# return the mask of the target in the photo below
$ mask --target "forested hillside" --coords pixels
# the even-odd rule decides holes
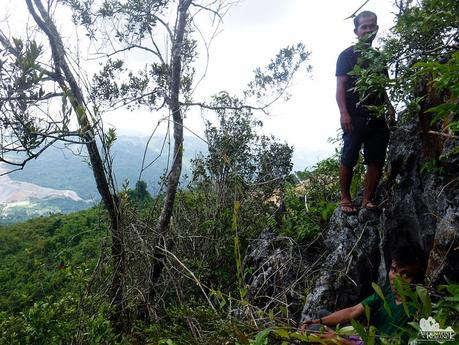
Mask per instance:
[[[272,104],[288,100],[288,90],[296,74],[310,74],[309,53],[301,42],[280,49],[266,66],[255,69],[253,79],[236,96],[219,89],[200,100],[193,91],[202,80],[197,76],[198,48],[217,38],[225,13],[234,5],[232,1],[166,0],[139,1],[25,0],[29,15],[18,36],[10,32],[8,20],[0,22],[0,110],[0,163],[23,170],[46,154],[53,145],[77,145],[86,152],[83,163],[69,176],[56,167],[62,187],[81,183],[95,185],[99,202],[94,208],[67,215],[53,215],[11,225],[0,225],[0,344],[256,344],[356,344],[349,336],[359,336],[364,344],[396,344],[419,338],[419,323],[430,316],[447,332],[459,333],[459,73],[459,3],[455,0],[394,1],[396,19],[378,54],[370,50],[372,65],[364,69],[357,66],[350,74],[357,76],[356,91],[364,96],[369,90],[386,89],[397,112],[375,210],[360,206],[352,215],[339,208],[339,153],[303,171],[292,173],[292,146],[262,132],[261,114],[269,114]],[[313,319],[322,324],[319,308],[341,309],[356,305],[372,292],[381,297],[380,309],[388,310],[382,291],[391,264],[389,254],[397,243],[416,242],[427,262],[425,278],[409,286],[408,273],[395,273],[393,295],[400,300],[399,309],[413,320],[388,337],[371,324],[371,309],[361,306],[362,319],[351,321],[352,327],[337,327],[332,334],[298,333],[301,321]],[[118,132],[104,122],[104,114],[121,109],[125,112],[143,110],[155,115],[167,130],[163,142],[155,142],[152,156],[144,157],[146,145],[130,141],[125,162],[116,151]],[[194,146],[184,139],[188,113],[199,110],[206,126],[201,140],[208,146],[187,163]],[[81,46],[70,44],[70,34],[60,21],[65,13],[71,14],[77,38],[82,36],[100,63],[97,71],[81,58]],[[361,206],[364,165],[360,160],[355,170],[351,190],[353,199]],[[134,54],[141,54],[149,62],[139,67]],[[137,175],[126,171],[128,165],[137,165]],[[380,114],[388,110],[382,106],[372,110]],[[389,66],[389,75],[377,73]],[[127,176],[132,182],[119,184]],[[212,35],[204,37],[210,26]]]
[[[2,265],[1,270],[1,286],[0,309],[6,313],[16,313],[28,309],[38,302],[49,300],[52,295],[53,303],[73,291],[72,270],[81,270],[81,274],[88,270],[92,271],[97,260],[103,251],[103,240],[107,235],[107,230],[101,209],[92,209],[66,216],[60,215],[37,218],[24,223],[1,227],[1,248],[0,253]]]

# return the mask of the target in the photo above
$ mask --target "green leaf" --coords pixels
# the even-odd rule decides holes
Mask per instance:
[[[408,290],[404,289],[404,282],[400,277],[396,277],[394,282],[395,284],[396,290],[398,293],[402,302],[403,308],[406,315],[409,316],[410,314],[408,307],[406,296],[408,295]],[[414,301],[417,299],[413,299]]]
[[[376,334],[377,330],[376,327],[372,326],[370,326],[368,333],[368,338],[366,342],[364,343],[367,345],[373,345],[375,344]]]
[[[280,328],[273,331],[276,335],[277,335],[282,338],[287,338],[287,339],[289,338],[289,334],[288,330],[287,330],[283,328]]]
[[[384,304],[384,308],[388,314],[388,315],[392,317],[392,312],[387,302],[380,286],[373,282],[372,285],[372,287],[376,293],[382,300]]]
[[[427,289],[420,285],[416,286],[416,292],[422,304],[421,315],[423,317],[427,317],[431,315],[432,309],[432,305],[430,297],[428,292]]]
[[[266,345],[268,340],[268,336],[272,330],[273,329],[267,328],[257,334],[255,341],[255,345]]]
[[[351,320],[351,322],[352,326],[357,333],[361,338],[365,345],[366,343],[367,345],[368,337],[369,339],[368,334],[365,329],[359,322],[355,320]]]
[[[367,327],[370,323],[371,313],[371,308],[367,305],[365,303],[364,308],[364,310],[367,322]]]

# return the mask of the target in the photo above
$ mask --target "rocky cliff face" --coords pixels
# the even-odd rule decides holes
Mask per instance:
[[[459,142],[457,138],[427,133],[418,119],[405,121],[401,119],[397,128],[392,134],[388,157],[386,174],[378,192],[382,206],[380,211],[359,210],[358,215],[350,216],[336,210],[327,228],[311,247],[303,248],[290,248],[289,253],[300,249],[301,255],[295,257],[299,273],[282,275],[283,281],[278,277],[275,281],[277,291],[284,291],[281,298],[278,293],[276,298],[283,301],[295,313],[295,308],[304,300],[289,291],[288,287],[293,288],[305,297],[301,318],[315,317],[320,307],[332,310],[356,304],[372,292],[371,282],[383,283],[386,278],[389,252],[397,244],[408,241],[418,243],[429,258],[426,276],[426,284],[437,284],[446,276],[454,280],[459,281],[459,151]],[[272,248],[277,240],[274,236],[266,237],[262,247],[253,241],[246,259],[246,264],[256,268],[249,281],[249,296],[271,296],[272,286],[267,279],[261,285],[261,272],[272,272],[271,277],[278,275],[270,263],[276,262],[277,267],[283,267],[282,260]],[[280,248],[278,242],[277,253],[285,251],[287,247]],[[264,301],[254,298],[253,302],[259,305]]]
[[[382,245],[386,254],[391,244],[409,239],[418,243],[429,257],[426,279],[427,283],[438,284],[446,276],[454,280],[459,281],[459,139],[454,137],[445,137],[440,134],[429,134],[419,120],[402,125],[393,133],[389,152],[388,169],[388,178],[382,186],[388,201],[384,215],[379,221],[384,229],[384,236]],[[398,228],[404,228],[405,232],[399,233]]]
[[[307,296],[303,308],[302,318],[317,317],[317,311],[321,309],[333,310],[342,308],[356,304],[368,295],[371,291],[371,282],[380,280],[379,268],[383,261],[381,261],[381,250],[380,246],[384,231],[379,220],[379,213],[363,209],[359,211],[358,215],[350,216],[344,214],[338,209],[332,217],[328,228],[324,234],[324,242],[327,254],[322,263],[320,270],[320,274],[316,277],[315,284]]]

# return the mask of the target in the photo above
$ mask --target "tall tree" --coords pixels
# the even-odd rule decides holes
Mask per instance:
[[[117,73],[103,73],[98,76],[97,83],[102,91],[99,95],[113,104],[132,102],[125,98],[134,92],[136,104],[158,111],[163,105],[167,105],[169,112],[167,119],[173,126],[174,145],[171,168],[167,171],[164,200],[160,214],[156,221],[155,228],[159,247],[172,249],[173,241],[161,240],[168,238],[168,230],[173,212],[173,207],[181,173],[183,144],[183,116],[189,107],[194,106],[218,112],[231,111],[241,112],[259,110],[265,111],[270,104],[284,95],[293,76],[309,55],[301,44],[282,49],[265,69],[257,68],[254,81],[249,84],[243,101],[235,102],[201,102],[193,100],[193,91],[200,80],[195,81],[195,69],[193,65],[197,52],[197,41],[193,36],[194,31],[199,31],[199,14],[209,14],[217,30],[223,16],[233,1],[224,0],[210,1],[170,1],[106,0],[100,7],[89,1],[65,0],[73,9],[78,22],[86,27],[90,36],[107,43],[112,49],[101,54],[111,59],[107,61],[107,70],[123,72],[127,63],[123,61],[113,62],[111,58],[122,53],[137,51],[148,55],[149,62],[142,71],[129,72],[129,80],[124,82],[113,76]],[[155,293],[154,286],[161,274],[164,262],[164,250],[155,250],[150,274],[151,284],[147,299],[151,300]],[[102,90],[120,90],[116,97],[111,93]],[[254,106],[248,105],[255,99],[262,105]],[[168,22],[172,12],[174,20],[173,25]],[[107,33],[115,33],[115,40]],[[97,32],[100,27],[107,32]]]
[[[126,228],[128,219],[124,219],[111,168],[110,146],[116,136],[113,131],[104,132],[100,112],[121,107],[145,107],[154,112],[168,111],[164,121],[172,124],[174,141],[171,164],[166,174],[165,190],[159,215],[154,221],[153,239],[149,236],[150,260],[146,274],[149,286],[142,302],[147,308],[155,293],[155,283],[163,271],[165,247],[170,248],[167,238],[182,167],[184,115],[189,107],[194,106],[218,112],[223,109],[238,111],[266,110],[269,105],[284,94],[293,76],[309,55],[301,44],[283,49],[265,69],[257,69],[254,80],[244,94],[244,101],[235,103],[196,101],[192,99],[193,90],[200,81],[194,81],[196,49],[197,43],[192,34],[198,30],[197,15],[210,14],[216,26],[233,1],[221,0],[207,2],[195,0],[148,0],[106,0],[102,2],[83,0],[48,1],[45,6],[41,0],[25,0],[30,13],[42,33],[46,34],[47,44],[43,47],[32,41],[9,40],[3,33],[0,37],[5,50],[0,70],[5,93],[0,105],[7,116],[1,122],[8,135],[8,145],[4,145],[6,136],[2,136],[2,152],[25,152],[26,158],[18,164],[20,168],[57,140],[77,141],[86,146],[99,192],[109,215],[112,238],[113,276],[110,292],[114,307],[113,319],[121,330],[129,327],[125,298],[127,276],[130,272],[126,255]],[[84,26],[94,45],[98,42],[98,55],[105,63],[101,71],[94,76],[91,87],[87,89],[78,77],[69,52],[66,48],[52,16],[58,4],[71,6],[76,22]],[[148,55],[148,62],[144,68],[137,71],[129,67],[129,60],[113,59],[120,54],[128,54],[133,51]],[[38,107],[47,105],[46,116],[39,116]],[[49,50],[51,64],[39,58]],[[250,106],[250,99],[263,100],[262,105]],[[69,129],[74,118],[78,126],[73,131]],[[1,160],[16,165],[3,154]],[[52,116],[57,104],[60,116]],[[168,18],[174,18],[171,25]],[[46,103],[52,98],[53,104]],[[264,174],[268,174],[264,165]]]
[[[46,9],[41,0],[25,0],[28,10],[38,26],[47,38],[48,48],[51,53],[50,64],[39,59],[45,49],[33,40],[25,44],[19,39],[9,40],[2,32],[0,40],[5,50],[1,71],[3,84],[6,94],[2,97],[4,134],[2,138],[2,161],[22,168],[29,160],[35,158],[58,139],[69,141],[68,137],[76,137],[71,142],[85,145],[98,191],[109,216],[112,239],[113,276],[110,295],[115,308],[113,320],[122,328],[123,300],[122,274],[123,270],[123,235],[121,229],[119,209],[119,201],[114,183],[110,161],[107,157],[109,147],[105,145],[107,141],[102,131],[99,131],[97,113],[91,113],[88,100],[72,69],[60,34],[50,14],[50,3]],[[62,119],[58,121],[51,115],[46,114],[44,127],[39,125],[43,120],[37,112],[47,99],[61,96]],[[77,124],[77,129],[73,131],[69,130],[73,114]],[[50,82],[56,84],[60,92],[53,91],[46,93],[46,88],[54,90],[53,85],[49,86]],[[3,153],[25,153],[25,156],[4,156]],[[102,144],[102,148],[106,154],[102,154],[97,144],[97,138]],[[50,106],[46,111],[54,111]]]

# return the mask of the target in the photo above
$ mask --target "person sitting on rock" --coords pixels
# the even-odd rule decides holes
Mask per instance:
[[[383,300],[375,293],[371,295],[358,304],[351,307],[336,311],[318,319],[310,319],[303,321],[299,333],[304,334],[305,330],[316,331],[325,327],[325,331],[321,336],[325,341],[330,338],[330,343],[337,344],[358,345],[363,344],[359,337],[354,337],[346,338],[340,337],[331,329],[325,326],[334,326],[348,322],[357,319],[365,314],[365,306],[369,306],[371,313],[370,324],[376,327],[378,335],[389,336],[395,336],[400,335],[402,329],[412,318],[414,311],[410,308],[410,315],[407,315],[403,306],[402,301],[395,288],[395,278],[399,277],[407,283],[412,284],[420,283],[424,280],[425,262],[423,252],[416,246],[405,245],[395,248],[391,254],[391,264],[388,276],[388,281],[384,286],[382,291],[387,304],[385,309]],[[388,305],[391,312],[389,315],[386,310]],[[405,336],[407,335],[402,335],[402,340],[406,341]]]

